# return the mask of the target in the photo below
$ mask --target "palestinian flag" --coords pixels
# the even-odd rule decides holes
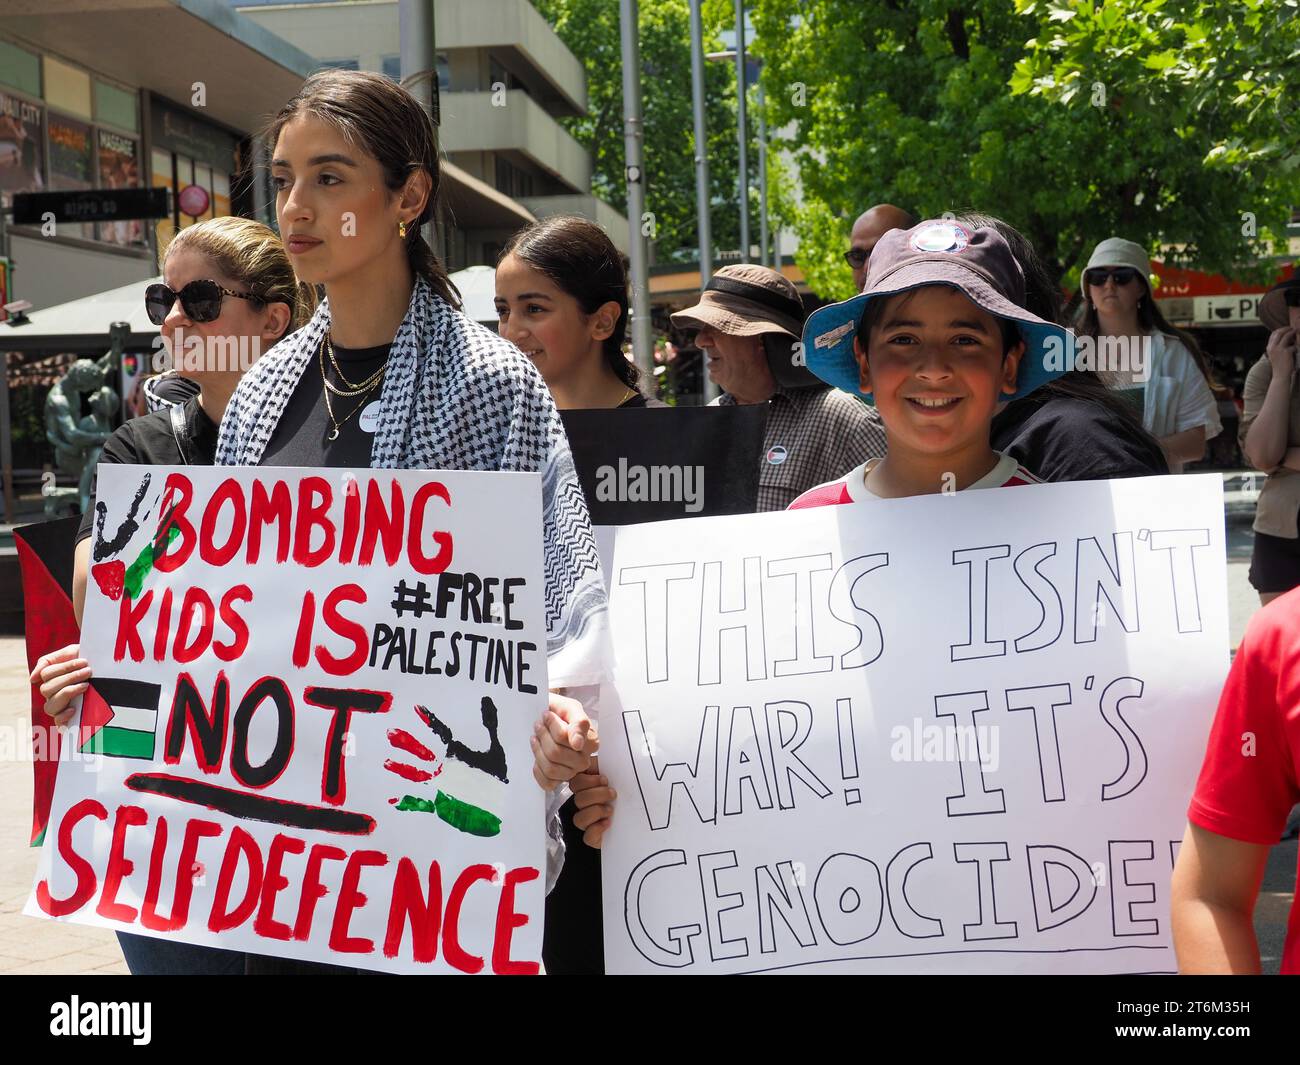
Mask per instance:
[[[23,588],[24,622],[29,672],[43,655],[79,641],[80,635],[72,604],[72,582],[75,545],[80,516],[20,526],[14,530]],[[31,718],[34,740],[33,820],[30,841],[35,847],[41,844],[50,811],[59,761],[61,737],[43,711],[44,700],[34,684],[31,691]],[[42,735],[48,737],[48,742],[39,742]]]
[[[128,679],[93,677],[83,699],[80,721],[79,752],[125,758],[153,760],[162,685]]]

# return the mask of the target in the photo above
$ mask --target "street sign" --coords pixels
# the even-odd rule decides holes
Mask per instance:
[[[1221,325],[1247,325],[1258,324],[1258,304],[1264,293],[1237,293],[1214,296],[1194,297],[1194,324],[1198,326]]]
[[[165,218],[170,214],[166,188],[100,189],[35,193],[18,193],[13,196],[14,225],[39,225],[47,221],[46,215],[52,215],[55,222],[86,222]]]

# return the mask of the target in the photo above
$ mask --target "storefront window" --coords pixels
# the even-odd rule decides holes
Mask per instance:
[[[84,118],[88,120],[93,116],[92,105],[91,80],[89,74],[45,55],[43,59],[44,81],[44,99],[49,106]]]
[[[139,139],[133,135],[139,128],[138,93],[90,78],[90,74],[48,56],[38,57],[44,103],[0,91],[0,203],[11,208],[14,193],[139,188],[141,183]],[[147,226],[135,220],[115,223],[59,222],[50,237],[98,240],[123,247],[147,248]],[[22,52],[4,44],[0,56]]]
[[[108,189],[140,188],[139,147],[137,140],[101,128],[98,134],[98,167],[99,187]],[[96,226],[98,240],[125,247],[146,245],[145,220],[134,219],[121,221],[100,223]]]
[[[154,186],[171,188],[173,216],[159,223],[157,229],[159,246],[163,248],[176,232],[198,222],[229,214],[231,209],[231,175],[235,167],[238,138],[192,113],[179,108],[155,97],[151,108],[153,133],[152,178]],[[189,186],[197,186],[205,192],[207,202],[200,214],[192,215],[182,209],[183,194]],[[186,206],[195,206],[185,197]]]
[[[51,113],[48,117],[49,156],[49,188],[54,191],[82,190],[94,187],[94,169],[91,146],[91,128],[88,124]],[[56,235],[80,238],[93,234],[94,224],[65,222],[58,222]]]
[[[96,79],[94,83],[95,116],[98,121],[110,124],[133,133],[139,132],[139,113],[137,93],[121,89]]]
[[[39,105],[9,94],[0,93],[0,204],[7,208],[12,205],[12,195],[17,192],[37,192],[46,190],[46,176],[44,154],[43,110]]]

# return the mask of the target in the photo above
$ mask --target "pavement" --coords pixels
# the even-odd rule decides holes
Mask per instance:
[[[31,825],[32,769],[28,757],[13,757],[14,750],[30,749],[30,688],[27,678],[25,643],[22,637],[0,637],[0,731],[0,837],[0,974],[128,974],[115,934],[110,930],[26,917],[21,913],[32,886],[39,850],[28,846]]]
[[[128,972],[113,931],[26,917],[21,913],[33,881],[38,851],[28,846],[31,818],[31,764],[8,753],[0,757],[0,974],[124,974]],[[1294,896],[1297,864],[1297,841],[1292,839],[1276,845],[1271,854],[1256,911],[1256,928],[1265,972],[1278,972],[1289,910]],[[30,716],[25,647],[22,637],[2,637],[0,645],[0,753],[20,749],[30,735]],[[1228,527],[1228,577],[1230,638],[1233,649],[1240,641],[1251,616],[1258,607],[1258,598],[1247,580],[1252,537],[1248,522],[1233,520]]]

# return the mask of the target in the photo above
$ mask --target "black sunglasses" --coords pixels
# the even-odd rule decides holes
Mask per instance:
[[[1295,286],[1284,290],[1284,298],[1286,306],[1291,307],[1300,307],[1300,286]]]
[[[226,295],[253,301],[255,306],[264,304],[266,300],[254,294],[234,292],[221,286],[213,280],[193,280],[177,292],[161,282],[146,287],[145,298],[146,311],[151,323],[161,326],[178,298],[187,316],[195,322],[204,323],[213,321],[220,316],[223,299]]]
[[[1119,267],[1117,268],[1096,268],[1086,271],[1085,276],[1086,283],[1095,287],[1103,287],[1108,279],[1113,279],[1118,287],[1122,287],[1132,283],[1140,275],[1136,269],[1129,267]]]
[[[844,258],[850,266],[856,269],[864,265],[870,259],[870,252],[855,248],[844,253]]]

